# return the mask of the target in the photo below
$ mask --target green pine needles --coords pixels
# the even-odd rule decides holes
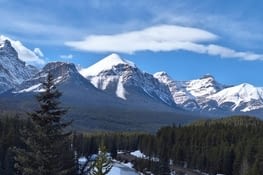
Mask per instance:
[[[15,149],[16,154],[15,161],[16,174],[21,175],[68,175],[73,174],[75,170],[73,149],[70,138],[71,132],[65,132],[65,128],[71,124],[71,122],[66,122],[62,121],[62,117],[67,113],[67,109],[60,107],[60,103],[59,99],[61,94],[57,89],[55,85],[53,77],[48,73],[46,80],[43,84],[43,91],[41,91],[37,97],[37,100],[39,105],[39,109],[33,112],[28,114],[30,118],[32,123],[32,127],[24,129],[21,133],[23,137],[22,139],[24,143],[24,149]]]
[[[90,174],[93,175],[105,175],[111,170],[112,166],[112,161],[108,153],[107,152],[106,147],[103,145],[102,144],[99,148],[98,156],[97,157],[94,164]]]

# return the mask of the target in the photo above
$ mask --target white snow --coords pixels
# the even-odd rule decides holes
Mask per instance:
[[[80,74],[85,77],[98,75],[100,72],[112,69],[113,67],[118,65],[121,64],[127,64],[133,67],[136,67],[135,64],[127,60],[120,58],[120,56],[114,53],[106,57],[98,62],[87,68],[80,70]]]
[[[185,103],[185,102],[190,100],[194,100],[196,97],[191,94],[186,88],[187,86],[186,82],[180,81],[176,81],[171,78],[166,72],[158,72],[154,74],[154,77],[158,79],[158,81],[168,86],[173,98],[174,102],[177,104],[181,104],[181,105]]]
[[[127,164],[119,163],[120,162],[115,162],[113,165],[112,169],[110,171],[107,175],[139,175],[134,169],[130,167],[131,165],[131,163]]]
[[[173,100],[170,92],[167,86],[161,83],[152,75],[142,71],[135,66],[135,64],[127,60],[121,58],[116,54],[112,54],[98,62],[90,67],[80,70],[80,73],[87,79],[97,88],[103,90],[108,90],[115,95],[120,98],[126,100],[129,93],[128,88],[123,87],[135,87],[136,89],[140,89],[144,90],[146,94],[153,98],[158,98],[163,102],[167,103],[169,105],[174,105]]]
[[[23,45],[20,41],[14,40],[11,39],[5,36],[1,35],[0,36],[0,43],[2,43],[6,40],[9,40],[11,43],[12,47],[14,47],[14,48],[18,54],[19,59],[26,62],[26,63],[31,64],[43,65],[46,62],[39,56],[43,55],[42,51],[38,48],[35,48],[35,52],[29,49]]]
[[[188,92],[190,92],[193,96],[198,97],[211,95],[217,92],[217,89],[215,89],[216,84],[215,83],[214,78],[211,76],[206,76],[205,78],[195,79],[197,80],[192,80],[187,83],[187,88],[186,88]]]
[[[28,88],[20,90],[20,91],[14,93],[21,93],[35,91],[33,92],[37,92],[41,91],[37,89],[41,86],[41,83],[34,85]]]
[[[139,175],[133,168],[133,164],[129,162],[127,163],[122,163],[115,160],[113,162],[113,166],[110,171],[110,172],[106,174],[109,175]],[[78,162],[82,165],[86,164],[87,158],[83,156],[83,157],[78,158]],[[92,155],[92,157],[96,156],[97,155]],[[90,158],[93,159],[94,161],[94,158]]]
[[[138,158],[146,158],[146,154],[145,156],[140,150],[136,150],[136,151],[129,153],[132,155]]]
[[[79,158],[78,157],[78,161],[80,164],[84,164],[87,160],[88,159],[84,156]]]
[[[252,85],[247,83],[244,83],[239,85],[228,88],[225,89],[209,97],[211,99],[213,99],[217,101],[219,105],[220,105],[227,102],[231,102],[235,104],[234,108],[233,106],[233,110],[234,110],[242,104],[245,103],[250,102],[254,100],[260,101],[261,103],[256,105],[248,106],[241,110],[241,111],[246,112],[255,109],[263,108],[262,94],[263,92],[262,88],[257,88]]]
[[[211,75],[207,75],[199,79],[188,81],[176,81],[171,78],[167,73],[163,72],[158,72],[153,75],[162,83],[168,86],[171,93],[176,104],[180,105],[187,109],[189,105],[191,110],[199,109],[203,109],[205,108],[209,111],[216,110],[217,107],[223,104],[230,103],[228,102],[235,104],[229,107],[233,111],[242,106],[243,107],[238,109],[243,112],[247,112],[249,111],[263,108],[263,88],[258,88],[246,83],[241,84],[236,86],[228,87],[219,83],[217,83]],[[218,104],[213,106],[214,105],[209,106],[208,102],[214,99]]]
[[[122,77],[120,77],[118,81],[116,92],[116,96],[125,100],[126,100],[125,93],[126,95],[126,92],[122,82]]]
[[[102,76],[95,76],[89,79],[92,84],[97,88],[103,90],[107,89],[107,88],[110,84],[115,82],[118,81],[119,77],[117,76],[106,76],[108,77]]]
[[[63,80],[63,76],[61,76],[57,77],[54,81],[54,84],[58,84],[59,83]]]
[[[122,163],[123,165],[129,167],[129,168],[133,168],[134,165],[130,162],[126,162],[128,163]]]

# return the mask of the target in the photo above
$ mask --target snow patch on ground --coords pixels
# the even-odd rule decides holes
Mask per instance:
[[[113,162],[113,166],[110,171],[110,172],[106,174],[109,175],[139,175],[133,168],[133,164],[129,162],[127,163],[122,163],[115,160]],[[78,161],[80,165],[84,165],[88,159],[87,158],[83,156],[83,157],[78,158]],[[96,156],[97,155],[92,155],[91,157],[91,160],[96,160],[93,158],[92,157]]]
[[[145,156],[140,150],[136,150],[136,151],[129,153],[132,155],[139,158],[146,158],[146,154]]]
[[[113,165],[112,169],[110,171],[107,175],[139,175],[134,169],[129,166],[133,166],[132,165],[131,163],[124,164],[124,163],[115,162]]]

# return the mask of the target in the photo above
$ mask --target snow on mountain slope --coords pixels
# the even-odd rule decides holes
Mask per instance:
[[[45,79],[48,73],[52,73],[51,74],[54,78],[55,84],[60,84],[70,79],[76,83],[87,83],[85,79],[80,75],[76,68],[74,64],[67,63],[61,62],[51,62],[46,65],[43,69],[30,79],[26,80],[13,92],[16,93],[33,92],[37,92],[41,91],[41,84]]]
[[[258,109],[263,108],[263,89],[261,88],[257,88],[252,85],[245,83],[239,85],[224,89],[221,91],[208,97],[210,99],[217,101],[218,105],[219,106],[223,106],[227,104],[231,103],[231,110],[234,111],[238,110],[239,111],[247,112],[249,111]]]
[[[199,79],[193,80],[186,82],[187,86],[186,88],[188,92],[190,92],[193,96],[198,97],[202,97],[206,96],[211,95],[223,89],[224,89],[225,86],[217,82],[216,81],[213,76],[209,75],[205,75]]]
[[[206,97],[220,91],[220,90],[224,89],[225,86],[217,82],[216,81],[212,76],[208,75],[204,76],[199,79],[187,81],[176,81],[171,78],[167,73],[163,72],[158,72],[154,74],[155,79],[156,78],[162,83],[168,86],[171,93],[176,104],[178,104],[182,107],[188,110],[194,111],[202,109],[206,104]]]
[[[18,57],[18,55],[16,51],[12,46],[10,42],[11,41],[6,40],[2,42],[1,41],[0,54],[0,93],[1,93],[7,90],[15,87],[20,84],[25,80],[29,79],[30,78],[37,72],[36,68],[30,65],[26,65],[25,62],[21,61]]]
[[[214,111],[236,111],[247,112],[259,109],[263,109],[263,88],[258,88],[246,83],[235,86],[229,86],[223,85],[217,82],[212,76],[206,75],[199,79],[187,81],[176,81],[171,78],[167,73],[163,72],[158,72],[154,74],[154,75],[160,82],[168,86],[171,93],[176,104],[185,109],[193,111],[197,110],[209,112]]]
[[[114,53],[108,56],[91,66],[85,69],[80,70],[80,74],[84,76],[85,77],[91,76],[95,76],[99,74],[101,72],[105,71],[110,70],[115,66],[119,65],[120,64],[128,65],[134,67],[136,67],[135,64],[127,60],[120,58],[120,56]]]
[[[183,81],[176,81],[171,78],[166,72],[158,72],[154,74],[154,77],[158,79],[159,81],[160,82],[168,86],[174,100],[176,104],[177,104],[186,109],[193,110],[198,110],[199,107],[198,106],[197,102],[195,101],[196,97],[191,94],[186,88],[187,87],[187,83]]]
[[[0,36],[0,48],[3,47],[3,42],[4,44],[5,40],[11,41],[10,42],[12,46],[16,51],[18,55],[18,58],[23,61],[27,63],[27,64],[31,64],[35,65],[35,64],[39,65],[43,65],[44,64],[44,60],[42,59],[43,55],[43,54],[39,48],[35,48],[34,51],[31,50],[24,46],[20,41],[14,40],[11,39],[5,36],[1,35]]]
[[[87,68],[80,71],[80,73],[92,83],[95,87],[108,92],[115,95],[120,98],[126,100],[131,96],[135,97],[135,93],[138,97],[147,96],[151,98],[165,103],[169,105],[175,105],[171,95],[169,89],[150,74],[143,72],[135,66],[135,64],[127,60],[121,58],[116,54],[112,54],[93,65]]]

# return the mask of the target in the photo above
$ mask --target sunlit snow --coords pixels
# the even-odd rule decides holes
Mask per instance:
[[[120,64],[127,64],[133,67],[135,67],[135,64],[127,60],[121,58],[116,54],[114,53],[101,60],[95,64],[87,68],[80,70],[80,74],[84,76],[85,77],[98,75],[99,73],[103,71],[112,69],[112,67],[113,67]]]

